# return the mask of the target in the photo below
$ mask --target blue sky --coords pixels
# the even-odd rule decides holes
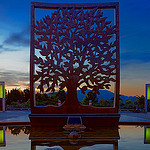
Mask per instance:
[[[29,86],[29,60],[30,50],[29,46],[30,30],[30,2],[33,1],[39,2],[60,3],[81,3],[114,2],[119,2],[120,8],[120,42],[121,64],[121,94],[130,95],[140,95],[144,94],[145,83],[150,83],[150,20],[150,1],[148,0],[99,0],[95,0],[91,1],[87,0],[54,0],[56,1],[48,0],[0,0],[0,63],[0,81],[6,81],[6,89],[17,88],[25,88]]]

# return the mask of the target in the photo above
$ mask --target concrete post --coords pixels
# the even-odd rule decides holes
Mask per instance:
[[[147,113],[147,108],[148,102],[150,99],[150,84],[146,84],[145,87],[145,113]]]
[[[145,86],[145,113],[147,113],[147,83]]]
[[[2,102],[3,111],[5,111],[5,90],[4,81],[2,84],[3,95]]]

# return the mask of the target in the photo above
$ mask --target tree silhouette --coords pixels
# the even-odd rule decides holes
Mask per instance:
[[[34,56],[34,62],[37,67],[37,69],[34,75],[34,82],[38,81],[39,85],[38,87],[42,93],[44,92],[46,87],[46,92],[51,91],[55,91],[56,85],[61,90],[67,87],[67,95],[69,89],[76,91],[78,87],[83,93],[89,88],[94,91],[95,94],[100,92],[97,90],[106,88],[107,90],[111,86],[110,82],[115,82],[116,68],[116,59],[115,55],[116,51],[116,42],[114,38],[116,32],[116,26],[111,26],[111,21],[107,21],[107,17],[103,17],[103,13],[100,9],[96,8],[84,10],[83,8],[79,9],[74,8],[70,9],[59,8],[50,15],[51,16],[47,15],[40,20],[41,21],[36,21],[35,28],[34,27],[35,37],[34,46],[35,50],[39,52],[39,54]]]
[[[98,103],[98,101],[95,94],[94,95],[93,91],[88,91],[82,101],[82,104],[87,105],[89,105],[89,100],[92,100],[92,104]]]

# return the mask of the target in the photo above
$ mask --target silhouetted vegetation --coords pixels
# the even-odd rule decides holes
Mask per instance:
[[[95,94],[91,91],[89,91],[85,96],[83,99],[81,104],[88,105],[89,105],[89,100],[92,100],[92,106],[99,107],[113,107],[114,105],[114,98],[113,96],[110,100],[106,100],[102,99],[98,101],[98,99],[97,99]],[[142,95],[143,96],[139,96],[135,97],[137,98],[133,103],[133,101],[128,99],[124,101],[120,98],[119,103],[119,108],[122,109],[128,109],[143,110],[144,108],[145,101],[145,97]],[[148,111],[150,111],[150,104],[148,104]]]
[[[8,94],[6,91],[6,103],[7,107],[14,106],[18,108],[30,108],[30,93],[29,89],[19,90],[21,89],[13,89],[9,91],[8,90]]]
[[[13,106],[17,107],[18,108],[30,108],[30,90],[28,89],[21,90],[19,89],[13,89],[7,92],[9,93],[6,93],[6,104],[8,107]],[[44,92],[44,94],[38,93],[37,92],[35,96],[36,100],[36,105],[40,106],[53,105],[58,105],[58,100],[61,100],[61,104],[62,103],[65,101],[66,97],[66,92],[63,90],[59,90],[58,92],[45,94]]]
[[[50,105],[54,105],[58,106],[58,100],[61,100],[61,104],[62,103],[65,101],[66,97],[66,92],[64,90],[60,90],[57,92],[46,94],[37,93],[36,96],[36,105],[43,106]]]
[[[9,106],[13,105],[14,106],[18,108],[30,108],[30,90],[28,89],[21,90],[19,89],[13,89],[7,92],[6,93],[6,105]],[[65,101],[66,97],[66,92],[63,90],[59,90],[58,92],[45,94],[37,93],[36,94],[36,105],[41,106],[51,105],[55,105],[58,106],[58,100],[61,100],[61,104],[62,103]],[[89,91],[80,103],[84,105],[89,105],[89,100],[92,100],[92,106],[99,107],[113,107],[114,99],[114,97],[113,96],[110,100],[106,100],[102,99],[98,101],[98,100],[95,93],[92,92],[94,91]],[[143,94],[142,96],[138,96],[135,98],[137,98],[134,102],[131,100],[125,100],[125,103],[120,97],[119,104],[119,108],[122,109],[133,109],[138,110],[136,109],[143,110],[144,108],[145,102],[145,98]],[[148,104],[148,111],[150,111],[150,104]]]
[[[139,106],[142,110],[144,107],[145,103],[145,99],[144,95],[140,96],[137,96],[137,106]]]
[[[93,92],[94,91],[91,91],[87,92],[87,93],[83,99],[82,102],[83,105],[89,105],[89,100],[92,100],[92,103],[95,105],[99,104],[98,103],[96,96]]]

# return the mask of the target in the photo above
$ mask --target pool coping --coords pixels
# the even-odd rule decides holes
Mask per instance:
[[[150,125],[150,122],[140,122],[126,121],[119,121],[119,125],[142,125],[142,126],[146,125]],[[10,126],[17,125],[31,125],[31,123],[29,122],[0,122],[0,126],[9,126],[12,125]]]
[[[119,121],[119,125],[150,125],[150,122],[141,122],[143,121],[139,122],[135,121],[136,122],[130,121]]]

